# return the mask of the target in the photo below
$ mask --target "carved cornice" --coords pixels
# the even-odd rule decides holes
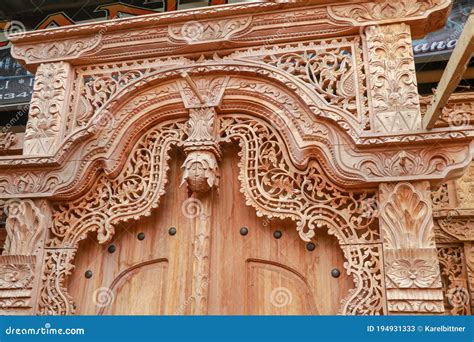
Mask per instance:
[[[231,5],[155,14],[100,23],[88,24],[30,32],[24,35],[10,37],[14,45],[13,52],[14,56],[35,68],[38,63],[61,60],[79,61],[84,60],[120,60],[148,55],[168,55],[173,52],[182,53],[189,51],[212,51],[224,41],[228,48],[309,39],[325,36],[347,35],[357,33],[362,26],[399,22],[403,21],[412,24],[415,34],[421,36],[442,26],[447,16],[450,0],[395,0],[393,1],[352,1],[348,4],[316,1],[303,1],[288,3],[267,2]]]

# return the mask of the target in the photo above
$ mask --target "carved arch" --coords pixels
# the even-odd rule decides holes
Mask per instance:
[[[330,233],[336,236],[347,259],[345,266],[349,274],[353,276],[356,287],[350,291],[341,308],[342,314],[379,314],[384,312],[384,300],[378,231],[375,222],[375,213],[367,213],[374,198],[372,194],[346,191],[327,178],[317,160],[311,160],[305,170],[297,169],[289,157],[284,140],[273,126],[263,120],[247,115],[220,115],[220,144],[239,141],[241,147],[240,176],[242,191],[246,196],[248,204],[256,208],[259,215],[284,218],[289,217],[298,222],[298,229],[302,239],[308,241],[313,237],[315,228],[328,228]],[[181,119],[162,121],[148,131],[136,143],[118,175],[101,174],[96,180],[90,191],[75,200],[54,207],[52,237],[47,250],[44,269],[46,282],[40,292],[39,312],[45,314],[70,314],[74,312],[74,305],[64,285],[73,268],[73,259],[80,241],[92,232],[97,232],[99,243],[105,243],[111,239],[114,233],[113,224],[149,215],[152,208],[157,208],[161,196],[165,194],[166,175],[168,170],[168,153],[173,146],[178,146],[187,136]]]

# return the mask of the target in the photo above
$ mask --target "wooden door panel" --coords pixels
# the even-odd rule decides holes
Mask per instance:
[[[326,229],[320,229],[316,236],[316,249],[309,252],[297,233],[295,223],[290,220],[269,219],[257,217],[255,209],[245,204],[245,197],[240,191],[240,184],[238,180],[238,164],[237,149],[227,148],[227,153],[221,163],[221,171],[225,178],[213,203],[213,221],[211,231],[211,261],[209,314],[239,315],[248,313],[263,314],[337,314],[341,302],[354,285],[351,277],[346,274],[344,267],[344,256],[335,237],[328,235]],[[269,295],[276,289],[285,287],[285,283],[293,295],[293,303],[288,308],[272,306]],[[268,265],[273,265],[272,272],[267,269],[256,273],[254,269],[249,275],[249,265],[254,265],[255,260],[260,260]],[[341,273],[339,278],[331,277],[331,270],[337,268]],[[239,233],[242,227],[248,228],[248,234],[244,236]],[[273,235],[278,229],[283,235],[278,239]],[[255,296],[259,300],[249,300]]]
[[[111,243],[104,246],[98,244],[93,236],[82,242],[75,260],[75,269],[69,281],[69,290],[76,303],[76,314],[118,313],[131,314],[186,314],[190,311],[188,299],[191,295],[191,288],[186,280],[191,277],[192,265],[191,257],[193,232],[193,221],[183,215],[181,205],[188,197],[187,188],[180,186],[179,174],[183,159],[177,152],[171,157],[170,174],[166,195],[161,198],[159,207],[152,211],[151,215],[129,224],[120,224]],[[102,288],[103,300],[107,300],[105,290],[110,288],[109,296],[114,296],[113,303],[105,308],[98,305],[97,292]],[[177,231],[176,235],[169,235],[170,227],[175,227]],[[109,254],[108,247],[113,244],[116,248],[115,252]],[[92,271],[92,277],[88,279],[84,276],[87,270]],[[145,233],[143,241],[138,239],[138,233]],[[150,299],[149,303],[143,302],[147,295]],[[127,276],[119,282],[120,274]],[[162,261],[158,264],[154,263],[157,259]]]
[[[168,261],[165,259],[158,259],[136,265],[122,272],[114,280],[109,288],[110,294],[103,293],[106,295],[110,295],[112,300],[110,305],[103,306],[102,310],[99,310],[99,314],[114,315],[160,315],[164,314],[167,301],[168,269]]]
[[[247,260],[247,291],[246,314],[255,315],[312,315],[317,314],[315,301],[310,287],[305,277],[294,270],[288,268],[283,265],[261,260]]]

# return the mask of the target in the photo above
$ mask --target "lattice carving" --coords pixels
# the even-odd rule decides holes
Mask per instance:
[[[470,308],[470,303],[471,301],[467,281],[467,271],[464,262],[463,246],[438,246],[438,254],[440,266],[443,285],[444,299],[444,303],[447,314],[458,315],[467,315],[471,313]]]
[[[244,117],[224,116],[221,121],[221,136],[224,141],[238,141],[242,149],[240,153],[240,173],[239,178],[242,183],[241,191],[246,197],[246,202],[257,210],[258,215],[262,216],[282,218],[291,218],[297,222],[297,228],[301,238],[305,241],[309,241],[315,236],[315,228],[328,227],[330,233],[335,234],[341,244],[368,242],[377,241],[379,236],[377,230],[372,226],[376,219],[367,203],[374,200],[373,195],[366,193],[355,193],[346,191],[333,183],[327,178],[317,161],[311,161],[305,171],[300,171],[292,165],[283,149],[284,143],[272,127],[259,120]]]
[[[57,204],[53,215],[54,221],[52,231],[54,238],[51,242],[51,246],[64,247],[75,247],[90,231],[97,231],[99,243],[105,243],[111,239],[114,233],[114,224],[149,215],[151,210],[158,206],[160,197],[164,194],[167,180],[168,161],[169,157],[168,153],[171,147],[181,141],[184,134],[183,123],[171,123],[167,125],[159,125],[143,136],[133,149],[127,160],[126,166],[118,176],[111,181],[104,173],[98,178],[88,193],[75,201],[64,204]]]
[[[378,315],[386,313],[385,302],[385,294],[381,258],[381,245],[364,246],[358,245],[348,245],[342,247],[346,260],[344,264],[348,274],[353,276],[356,288],[350,290],[348,296],[343,300],[340,313],[347,315]]]

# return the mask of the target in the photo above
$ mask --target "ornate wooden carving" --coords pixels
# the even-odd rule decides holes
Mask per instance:
[[[419,130],[421,126],[421,118],[412,48],[409,25],[402,24],[398,25],[376,26],[368,27],[365,32],[369,54],[368,62],[369,66],[368,70],[370,77],[371,101],[373,128],[378,133]]]
[[[259,216],[294,219],[302,241],[317,240],[317,231],[324,228],[337,237],[346,259],[345,267],[355,284],[341,305],[341,314],[444,313],[442,287],[434,232],[447,240],[473,240],[466,215],[451,220],[439,210],[451,210],[444,184],[430,196],[429,181],[434,186],[461,175],[471,162],[473,130],[445,124],[429,132],[421,131],[421,114],[411,47],[412,35],[420,36],[443,25],[450,4],[449,0],[320,2],[311,0],[282,5],[274,1],[207,8],[28,33],[23,37],[13,37],[13,54],[37,72],[22,157],[0,157],[0,198],[9,201],[8,208],[21,208],[25,215],[10,214],[6,255],[0,257],[0,303],[11,312],[36,309],[39,314],[73,314],[73,300],[66,291],[67,277],[73,272],[78,243],[94,232],[100,244],[111,240],[116,225],[149,215],[165,193],[170,148],[177,148],[186,154],[182,178],[192,193],[191,199],[199,199],[205,205],[218,187],[221,149],[231,142],[240,144],[240,186],[248,204],[256,209]],[[205,218],[196,220],[193,249],[193,313],[207,313],[210,234]],[[457,183],[464,191],[457,200],[469,207],[470,175]],[[6,284],[17,286],[19,304],[14,303]],[[472,253],[466,251],[467,269],[472,284]],[[435,206],[436,228],[433,223],[432,200]],[[443,150],[432,146],[442,142]],[[37,276],[29,283],[31,271]],[[12,278],[12,271],[23,277]],[[44,248],[45,233],[50,234]],[[48,200],[53,200],[51,213]]]
[[[384,248],[385,277],[387,290],[388,309],[390,313],[439,313],[444,312],[440,273],[435,246],[434,231],[429,185],[426,181],[418,184],[402,183],[394,184],[383,184],[380,188],[381,211],[380,218],[380,225]]]
[[[464,259],[463,246],[444,246],[442,245],[437,247],[443,284],[444,298],[444,303],[447,314],[458,315],[467,315],[471,314],[470,301],[471,303],[469,290],[467,282],[467,274]]]
[[[72,71],[70,66],[66,63],[62,62],[43,64],[39,67],[35,76],[35,82],[30,106],[29,117],[25,135],[24,150],[24,155],[45,155],[52,154],[57,146],[64,122],[63,115],[65,114],[68,91]]]

